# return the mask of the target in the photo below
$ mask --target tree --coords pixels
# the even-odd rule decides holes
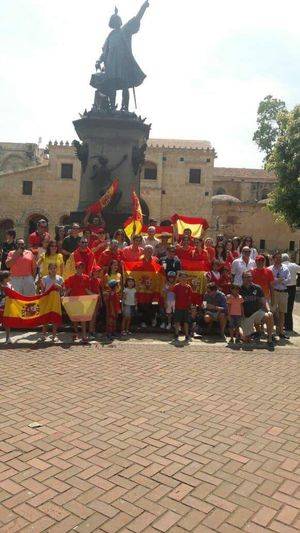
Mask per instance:
[[[280,132],[280,126],[278,119],[281,112],[284,115],[287,111],[285,102],[281,100],[274,98],[270,95],[268,95],[259,104],[257,115],[257,120],[258,128],[254,134],[253,139],[259,147],[261,151],[265,152],[265,159],[266,161],[272,150]]]
[[[265,151],[265,169],[268,171],[273,171],[277,177],[277,182],[275,188],[268,197],[268,207],[272,212],[276,214],[278,219],[286,221],[291,227],[300,226],[300,105],[296,106],[291,112],[287,110],[284,103],[280,100],[274,99],[269,95],[259,104],[258,115],[258,121],[259,126],[254,135],[254,139],[257,143],[261,151]]]

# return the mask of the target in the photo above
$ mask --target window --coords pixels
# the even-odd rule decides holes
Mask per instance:
[[[72,179],[73,177],[73,164],[66,163],[62,163],[64,164],[61,164],[61,178],[64,179]]]
[[[209,158],[207,158],[206,161],[208,163],[212,160]]]
[[[200,184],[201,180],[201,169],[190,169],[189,174],[189,182],[192,183],[196,184]]]
[[[32,195],[32,181],[23,181],[23,192],[22,190],[23,195]]]
[[[180,157],[180,161],[183,162],[185,160],[184,157]]]
[[[148,167],[146,167],[144,171],[144,179],[152,180],[156,180],[157,178],[157,168],[153,167],[152,168]]]
[[[266,243],[264,239],[261,239],[260,242],[259,249],[261,250],[265,250],[266,246]]]
[[[205,193],[206,198],[208,195],[209,197],[209,192],[207,190]]]
[[[167,157],[165,156],[163,156],[162,159],[164,162],[167,161]]]
[[[295,241],[290,241],[289,244],[289,251],[295,251]]]

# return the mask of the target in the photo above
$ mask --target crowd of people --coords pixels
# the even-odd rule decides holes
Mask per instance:
[[[97,303],[92,320],[80,324],[74,323],[73,340],[77,341],[80,332],[83,343],[96,338],[100,330],[105,332],[109,340],[117,336],[128,337],[132,323],[143,329],[150,326],[174,332],[176,341],[182,331],[187,343],[194,336],[202,336],[213,331],[224,338],[228,335],[230,343],[251,342],[252,338],[266,335],[268,346],[273,347],[277,336],[282,339],[288,339],[288,332],[293,332],[293,309],[300,266],[290,260],[289,256],[278,251],[271,255],[258,253],[250,236],[230,239],[218,234],[215,243],[211,237],[192,237],[191,229],[186,229],[181,236],[174,233],[163,233],[157,238],[155,226],[149,226],[146,235],[133,235],[129,243],[123,229],[117,230],[111,239],[99,217],[95,217],[90,224],[87,219],[84,228],[75,223],[69,228],[58,225],[54,239],[49,233],[47,221],[41,219],[37,224],[37,229],[29,237],[27,246],[23,238],[16,238],[15,229],[8,230],[0,251],[1,262],[0,281],[0,308],[5,306],[5,288],[9,287],[24,296],[44,293],[53,287],[62,295],[78,297],[89,294],[97,294]],[[163,284],[158,297],[139,300],[134,277],[125,274],[124,263],[142,261],[145,267],[156,265],[163,276]],[[185,261],[193,262],[196,270],[205,265],[205,291],[201,294],[195,294],[187,273],[182,266]],[[40,340],[46,340],[48,330],[44,325]],[[57,330],[53,325],[52,341],[57,341]],[[8,329],[5,342],[12,342]]]

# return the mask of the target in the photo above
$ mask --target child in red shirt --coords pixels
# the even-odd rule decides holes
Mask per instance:
[[[117,291],[118,281],[114,280],[108,280],[108,287],[104,294],[106,309],[106,329],[107,337],[110,341],[116,332],[117,326],[117,320],[118,316],[121,312],[120,295]]]
[[[65,295],[68,296],[77,297],[89,294],[93,294],[90,288],[90,279],[88,275],[84,274],[85,266],[84,262],[77,262],[75,266],[76,274],[68,278],[65,282]],[[81,323],[82,333],[82,340],[85,345],[88,341],[86,331],[86,322],[82,321]],[[78,336],[78,322],[73,322],[74,330],[73,341],[77,340]]]
[[[175,295],[175,312],[174,316],[175,322],[175,340],[178,340],[179,336],[179,330],[182,323],[183,327],[185,336],[185,342],[189,342],[189,309],[191,305],[192,301],[192,291],[191,287],[187,282],[187,275],[184,271],[179,274],[179,282],[174,286],[172,290]]]
[[[97,266],[91,271],[90,282],[90,288],[93,294],[97,294],[98,298],[94,313],[92,319],[89,324],[89,336],[92,341],[96,338],[96,323],[99,309],[102,303],[101,289],[102,287],[100,276],[101,276],[101,267]]]

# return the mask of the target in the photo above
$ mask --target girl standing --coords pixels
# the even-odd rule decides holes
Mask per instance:
[[[125,282],[125,286],[123,292],[123,315],[121,331],[121,335],[124,336],[130,334],[130,329],[131,321],[135,308],[136,310],[137,302],[136,293],[135,282],[134,278],[128,277]]]

